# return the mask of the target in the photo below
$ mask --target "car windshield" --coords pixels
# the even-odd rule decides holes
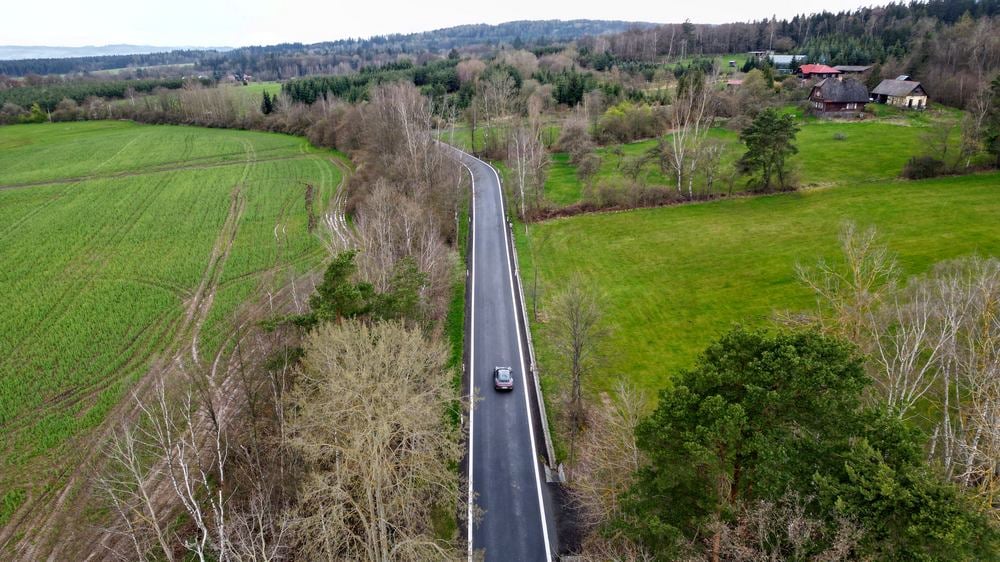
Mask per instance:
[[[506,382],[510,380],[510,372],[505,370],[502,370],[498,371],[498,379],[501,381]]]

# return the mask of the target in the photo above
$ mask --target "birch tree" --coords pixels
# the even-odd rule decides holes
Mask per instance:
[[[665,145],[671,166],[675,176],[677,193],[683,196],[685,179],[687,179],[688,198],[693,198],[693,177],[697,168],[697,158],[698,146],[702,141],[711,119],[710,111],[711,87],[704,74],[696,70],[689,70],[680,79],[677,90],[677,96],[671,107],[671,131],[668,136],[669,142]]]
[[[113,433],[107,451],[110,466],[98,479],[98,486],[108,498],[118,519],[118,529],[125,534],[139,559],[149,558],[149,536],[153,537],[166,560],[175,560],[172,545],[178,542],[200,561],[229,559],[227,519],[226,470],[229,448],[227,439],[218,420],[210,419],[209,411],[189,391],[177,400],[170,400],[165,386],[159,381],[149,399],[134,398],[139,415],[136,422],[124,422]],[[168,525],[174,506],[180,504],[195,531],[182,536],[176,534]]]
[[[529,207],[533,210],[540,206],[545,177],[545,171],[547,164],[547,155],[540,139],[538,130],[534,130],[526,127],[517,127],[510,136],[508,143],[508,162],[514,178],[514,186],[517,192],[517,200],[522,220],[528,221],[529,215]]]

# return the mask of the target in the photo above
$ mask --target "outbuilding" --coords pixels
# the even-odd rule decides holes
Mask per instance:
[[[882,81],[872,92],[873,100],[878,103],[914,109],[925,109],[928,102],[928,94],[919,81],[895,79],[888,79]]]
[[[862,75],[868,72],[872,67],[871,65],[839,65],[832,67],[838,71],[843,75]]]

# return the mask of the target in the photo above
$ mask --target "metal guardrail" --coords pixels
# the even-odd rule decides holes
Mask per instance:
[[[529,367],[532,372],[536,396],[545,444],[549,468],[555,470],[557,465],[547,417],[544,399],[540,384],[539,372],[536,359],[530,325],[526,308],[526,303],[520,273],[520,267],[516,247],[514,242],[513,225],[509,222],[507,235],[510,239],[514,262],[514,275],[517,285],[521,311],[522,322],[526,336],[529,355]]]

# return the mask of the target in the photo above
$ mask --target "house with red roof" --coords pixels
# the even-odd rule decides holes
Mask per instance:
[[[829,66],[821,64],[803,64],[799,70],[799,74],[803,79],[822,78],[829,78],[837,76],[842,73],[838,70]]]

